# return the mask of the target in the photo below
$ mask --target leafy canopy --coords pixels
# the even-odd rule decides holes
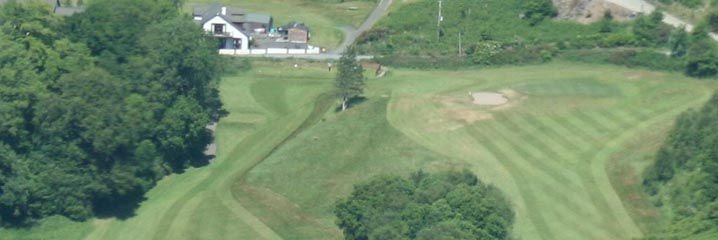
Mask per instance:
[[[718,120],[718,95],[714,95],[705,105],[702,109],[689,111],[681,115],[676,122],[674,128],[657,154],[655,163],[646,170],[643,183],[649,193],[653,195],[656,203],[665,207],[672,215],[670,224],[661,232],[654,234],[657,239],[686,239],[691,236],[698,239],[703,235],[718,234],[718,173]]]
[[[341,200],[336,204],[335,213],[337,217],[337,224],[343,231],[346,240],[373,239],[509,239],[514,215],[508,202],[498,190],[492,186],[480,183],[476,176],[467,171],[459,172],[446,172],[429,174],[419,171],[407,179],[395,176],[384,176],[375,178],[368,182],[356,185],[351,195],[346,199]]]
[[[162,176],[204,162],[202,151],[211,138],[205,127],[216,116],[221,105],[216,88],[220,66],[212,39],[205,35],[201,28],[179,14],[177,1],[163,0],[93,0],[85,13],[66,18],[55,16],[48,7],[36,1],[20,4],[12,0],[0,7],[0,225],[22,225],[50,215],[63,215],[75,220],[83,220],[99,213],[123,217],[131,215],[133,208]]]

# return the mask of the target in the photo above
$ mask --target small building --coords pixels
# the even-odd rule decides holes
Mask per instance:
[[[251,32],[264,33],[268,32],[273,26],[273,19],[271,15],[259,13],[250,13],[241,8],[223,5],[223,4],[216,3],[211,5],[199,5],[193,7],[193,17],[195,21],[203,22],[212,17],[220,15],[224,17],[227,21],[232,23],[242,31]]]
[[[243,28],[251,31],[257,33],[268,33],[273,26],[273,19],[270,15],[266,14],[254,13],[247,13],[244,17],[242,25]]]
[[[248,50],[249,48],[250,34],[245,31],[240,26],[241,22],[236,22],[237,19],[245,14],[239,9],[231,7],[227,7],[221,4],[212,4],[214,5],[202,6],[195,6],[193,10],[193,17],[194,21],[201,25],[205,31],[211,34],[219,40],[218,47],[220,49],[231,49]]]
[[[290,42],[297,43],[306,43],[310,40],[311,36],[309,29],[304,23],[298,22],[291,22],[284,26],[279,28],[277,31],[284,35],[286,40]]]

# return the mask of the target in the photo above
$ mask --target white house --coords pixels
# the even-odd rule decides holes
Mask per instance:
[[[249,50],[249,33],[244,32],[243,30],[229,19],[230,15],[227,14],[227,7],[215,4],[217,5],[208,6],[207,9],[203,9],[204,15],[196,14],[195,13],[194,20],[202,25],[204,30],[219,39],[219,48],[222,49],[245,50]]]

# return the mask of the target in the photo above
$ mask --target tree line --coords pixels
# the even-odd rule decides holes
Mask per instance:
[[[125,217],[158,180],[169,173],[181,171],[191,165],[203,165],[203,150],[212,137],[205,126],[218,117],[221,106],[218,96],[217,85],[221,68],[215,48],[216,43],[189,19],[179,14],[180,1],[173,0],[94,0],[87,7],[86,12],[68,17],[56,17],[49,7],[35,0],[20,4],[12,0],[0,7],[0,225],[25,225],[48,215],[62,215],[75,220],[82,220],[101,213]],[[117,211],[128,205],[129,211]]]
[[[643,184],[648,193],[652,195],[655,204],[666,208],[669,213],[670,222],[661,232],[652,234],[652,239],[686,239],[690,237],[705,236],[709,234],[718,234],[718,95],[714,95],[701,109],[684,112],[677,120],[673,129],[657,153],[655,163],[645,171]]]

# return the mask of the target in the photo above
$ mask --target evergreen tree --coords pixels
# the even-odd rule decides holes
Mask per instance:
[[[341,103],[343,112],[347,109],[349,101],[359,96],[363,93],[364,83],[363,68],[356,59],[356,53],[355,48],[352,46],[346,49],[339,61],[338,72],[336,79],[336,86]]]

